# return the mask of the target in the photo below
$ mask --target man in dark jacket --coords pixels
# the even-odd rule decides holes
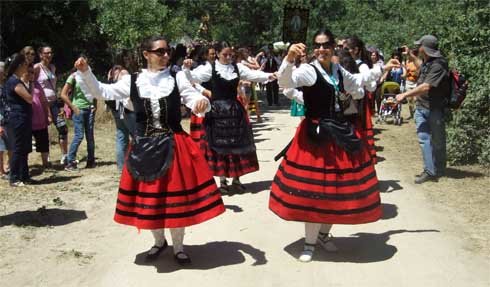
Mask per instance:
[[[273,46],[274,45],[270,44],[266,53],[266,57],[262,60],[261,66],[263,71],[269,73],[273,73],[277,72],[280,65],[277,60],[273,53]],[[267,98],[268,106],[279,105],[279,88],[277,80],[267,82],[266,87]]]
[[[416,97],[416,108],[414,116],[417,130],[417,134],[422,151],[424,163],[424,171],[415,179],[415,183],[419,184],[429,181],[437,181],[437,178],[444,175],[446,164],[446,140],[444,116],[444,111],[447,105],[447,99],[450,93],[450,88],[449,71],[447,61],[442,55],[438,48],[438,42],[437,38],[431,35],[426,35],[414,43],[419,47],[419,55],[422,56],[424,61],[421,67],[420,74],[417,83],[417,87],[409,91],[397,95],[397,100],[400,102],[409,97]]]

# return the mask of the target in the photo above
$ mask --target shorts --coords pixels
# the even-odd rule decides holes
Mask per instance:
[[[38,130],[34,130],[33,129],[32,134],[35,139],[35,148],[36,152],[43,153],[49,152],[49,140],[48,129],[46,128],[47,129]]]

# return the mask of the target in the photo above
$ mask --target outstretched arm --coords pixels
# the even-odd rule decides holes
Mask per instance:
[[[75,68],[77,68],[76,79],[81,89],[85,95],[88,100],[96,98],[104,100],[127,100],[130,95],[130,86],[131,82],[130,75],[126,75],[122,77],[120,81],[112,84],[105,84],[98,81],[92,72],[85,59],[80,57],[75,63]]]

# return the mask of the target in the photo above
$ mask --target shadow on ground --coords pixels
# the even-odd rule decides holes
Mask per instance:
[[[167,273],[177,271],[182,269],[208,270],[220,267],[244,263],[246,259],[243,253],[253,258],[254,262],[250,265],[254,266],[265,265],[267,261],[264,251],[257,249],[250,245],[238,242],[225,241],[213,242],[201,245],[194,245],[186,246],[185,250],[192,259],[192,264],[187,266],[181,267],[174,261],[172,248],[170,245],[155,262],[145,262],[146,251],[136,255],[134,264],[144,266],[154,266],[158,273]]]
[[[379,186],[380,192],[385,193],[389,193],[400,190],[403,190],[403,188],[400,184],[400,180],[379,180]]]
[[[383,214],[382,215],[381,219],[383,220],[387,220],[392,219],[398,216],[398,207],[395,205],[394,204],[382,203],[381,205]]]
[[[461,179],[469,177],[476,178],[482,177],[486,175],[484,173],[469,171],[461,170],[456,168],[448,167],[445,172],[445,177],[451,178],[454,179]]]
[[[55,208],[51,209],[47,209],[42,207],[34,211],[35,210],[23,211],[19,211],[8,215],[0,216],[0,227],[11,225],[20,226],[45,227],[46,226],[60,226],[87,219],[86,211],[73,210],[67,209],[59,209]]]
[[[225,205],[225,208],[234,212],[234,213],[238,213],[243,212],[243,210],[240,206],[234,205]]]
[[[392,230],[382,233],[356,233],[349,237],[335,237],[334,239],[335,243],[339,249],[339,251],[335,253],[328,253],[318,246],[313,259],[317,261],[336,262],[368,263],[375,262],[379,262],[387,260],[393,257],[398,250],[395,246],[387,243],[392,235],[396,235],[406,233],[415,233],[440,232],[437,230]],[[303,249],[304,239],[300,239],[285,247],[284,250],[294,258],[298,258]]]

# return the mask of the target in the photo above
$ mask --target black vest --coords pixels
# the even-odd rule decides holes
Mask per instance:
[[[140,98],[136,82],[138,74],[131,74],[130,98],[133,104],[134,110],[136,114],[136,130],[135,132],[136,136],[140,136],[145,137],[162,134],[162,133],[179,132],[183,130],[181,124],[181,114],[180,109],[181,101],[176,80],[173,90],[169,96],[159,99],[160,110],[160,123],[163,128],[156,128],[154,125],[150,99]],[[175,74],[171,74],[174,79],[175,79]]]
[[[306,109],[305,116],[309,118],[327,118],[332,119],[336,117],[337,112],[335,111],[336,91],[334,86],[326,81],[315,65],[311,65],[315,70],[317,75],[317,79],[314,85],[309,87],[305,86],[303,88],[303,92],[304,104]],[[342,93],[343,90],[343,78],[339,70],[339,86]]]
[[[212,101],[217,100],[235,99],[236,101],[237,95],[237,88],[240,80],[240,76],[238,68],[236,64],[232,64],[234,68],[234,72],[237,74],[237,78],[231,80],[227,80],[220,76],[217,72],[215,68],[215,64],[213,62],[212,67],[212,75],[210,80],[212,89]]]

